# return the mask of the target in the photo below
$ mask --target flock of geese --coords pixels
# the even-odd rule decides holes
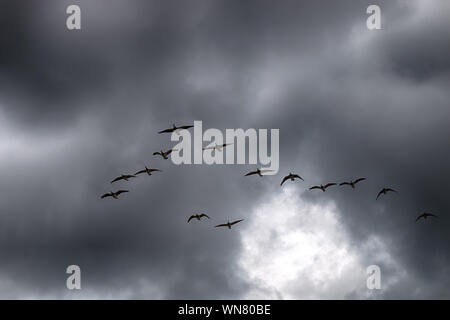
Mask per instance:
[[[322,192],[326,192],[327,188],[338,185],[338,183],[331,182],[324,185],[316,185],[309,188],[309,190],[321,190]],[[362,181],[366,180],[366,178],[356,178],[358,179],[343,182],[339,183],[339,186],[343,186],[347,185],[354,189],[356,188],[356,184]],[[297,179],[304,181],[302,177],[297,174],[290,173],[282,179],[280,186],[282,186],[285,182],[289,180],[294,181]],[[378,200],[380,196],[385,195],[390,192],[394,193],[398,193],[397,191],[391,188],[382,188],[378,193],[375,200]],[[430,213],[424,212],[417,217],[416,220],[417,221],[421,219],[427,219],[428,217],[432,217],[437,218],[438,216]],[[253,175],[257,175],[262,177],[264,170],[258,169],[256,171],[248,172],[245,176]],[[269,171],[268,169],[264,171]]]
[[[151,176],[153,172],[162,172],[162,170],[154,168],[149,168],[146,166],[141,170],[133,174],[122,174],[115,178],[110,182],[111,184],[120,180],[129,181],[134,178],[141,174],[146,174],[149,176]],[[192,125],[180,126],[176,126],[173,123],[173,127],[158,132],[159,134],[164,133],[179,133],[180,130],[186,130],[193,127]],[[119,195],[123,193],[127,193],[130,191],[128,190],[121,189],[116,191],[111,191],[102,195],[100,198],[103,199],[109,197],[111,197],[115,199],[119,199]],[[161,150],[152,154],[161,156],[165,160],[167,160],[169,155],[175,150],[171,149],[165,151]],[[208,215],[204,213],[197,213],[190,216],[187,221],[189,223],[192,219],[196,219],[199,221],[204,217],[210,219]],[[234,221],[216,225],[215,227],[226,227],[231,230],[231,226],[237,224],[245,219],[240,219]],[[222,144],[220,145],[216,144],[213,146],[203,148],[203,150],[212,149],[222,151],[221,149],[231,144]],[[258,170],[259,174],[266,171],[264,170]]]
[[[162,170],[145,166],[145,168],[133,174],[122,174],[111,181],[111,184],[121,180],[128,181],[132,178],[136,178],[139,174],[146,174],[150,177],[153,172],[161,172]],[[186,130],[193,127],[192,125],[176,126],[173,123],[173,127],[157,132],[160,133],[172,133],[174,132],[178,134],[180,130]],[[324,185],[321,184],[310,187],[309,190],[320,190],[324,193],[330,187],[338,185],[337,183],[331,182]],[[111,191],[102,195],[101,199],[110,197],[117,199],[120,194],[129,192],[129,190],[122,190]],[[353,189],[355,189],[357,184],[367,179],[365,178],[356,178],[358,179],[343,182],[338,184],[341,186],[349,186]],[[287,181],[295,181],[295,179],[304,180],[300,175],[294,173],[290,173],[281,180],[280,187]],[[196,219],[199,221],[203,218],[211,219],[206,213],[197,213],[191,215],[187,220],[188,224],[192,219]],[[244,176],[258,175],[256,176],[263,177],[266,172],[272,171],[258,168],[254,171],[249,172]],[[244,220],[245,219],[240,219],[234,221],[216,225],[213,227],[227,227],[229,230],[234,225]],[[398,193],[397,191],[391,188],[384,188],[380,190],[375,198],[378,200],[380,196],[388,194],[389,192],[394,193]],[[437,218],[439,216],[425,212],[424,212],[418,216],[417,215],[416,221],[423,219],[425,220],[429,217]],[[173,149],[165,151],[154,152],[153,155],[160,155],[163,159],[167,160]],[[221,152],[223,148],[231,144],[223,144],[219,145],[215,144],[216,145],[203,148],[203,150],[212,149]]]

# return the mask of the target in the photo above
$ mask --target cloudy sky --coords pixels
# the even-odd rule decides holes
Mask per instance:
[[[0,298],[123,299],[379,299],[450,298],[450,206],[445,182],[450,176],[450,2],[445,0],[371,1],[247,1],[50,0],[44,1],[2,1],[0,12]],[[204,128],[280,128],[280,173],[271,177],[243,176],[253,165],[176,165],[151,153],[171,147],[170,136],[156,134],[173,123],[189,124],[201,119]],[[162,169],[162,173],[112,185],[108,182],[120,173],[133,173],[146,165]],[[316,184],[362,177],[368,178],[353,190],[348,187],[332,187],[325,193],[307,190]],[[66,290],[66,267],[72,264],[81,266],[82,291]],[[71,4],[80,5],[82,30],[70,31],[66,28],[66,7]],[[371,3],[381,6],[382,30],[368,31],[366,9]],[[381,290],[369,290],[366,286],[366,267],[375,264],[381,268]],[[295,171],[306,180],[279,186],[282,176]],[[244,221],[231,230],[212,228],[215,224],[245,217]],[[102,194],[120,188],[131,190],[119,199],[99,199]],[[188,215],[202,210],[212,219],[186,223]],[[381,187],[393,187],[400,192],[374,200]],[[436,213],[440,218],[414,222],[422,211]]]

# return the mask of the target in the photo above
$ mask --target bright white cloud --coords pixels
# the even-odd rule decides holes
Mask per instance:
[[[256,208],[248,227],[242,233],[243,250],[240,259],[241,265],[252,287],[245,297],[251,299],[277,298],[290,299],[341,299],[351,295],[367,294],[366,283],[366,268],[370,263],[364,262],[357,249],[352,244],[339,219],[339,215],[335,205],[331,202],[323,204],[311,204],[299,198],[295,189],[288,186],[267,202]],[[371,238],[368,244],[362,247],[368,247],[376,253],[383,251],[382,261],[388,261],[392,266],[395,262],[379,239]]]

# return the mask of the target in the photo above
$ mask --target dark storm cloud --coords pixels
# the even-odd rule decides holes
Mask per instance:
[[[0,281],[15,289],[1,292],[2,297],[52,296],[67,297],[64,269],[70,264],[80,264],[83,276],[83,295],[95,297],[177,298],[241,298],[253,285],[237,265],[241,245],[238,233],[212,229],[213,223],[248,217],[258,201],[279,190],[277,177],[262,180],[242,178],[247,166],[174,166],[171,162],[152,157],[152,152],[170,146],[169,137],[155,134],[171,124],[203,120],[204,128],[280,128],[280,176],[295,168],[310,184],[368,176],[357,190],[335,190],[325,195],[306,192],[302,197],[312,203],[321,203],[325,197],[334,200],[355,247],[374,234],[388,241],[390,253],[409,273],[409,283],[401,282],[380,295],[387,298],[440,297],[445,293],[449,241],[445,216],[448,207],[441,186],[450,173],[448,146],[448,22],[440,1],[432,1],[434,10],[423,15],[419,2],[381,2],[384,29],[375,34],[365,28],[367,2],[241,1],[76,1],[82,8],[82,31],[69,32],[65,28],[65,9],[71,1],[48,1],[43,4],[1,4],[0,93],[1,120],[10,143],[1,148],[1,192]],[[149,163],[165,172],[148,177],[140,177],[133,182],[110,185],[109,180],[121,173],[132,173]],[[439,223],[414,224],[414,217],[426,209],[443,216]],[[361,246],[360,251],[368,265],[376,262],[390,277],[391,267]],[[386,185],[398,188],[401,195],[374,202],[378,189]],[[98,199],[101,194],[117,188],[131,188],[119,201]],[[186,217],[195,211],[206,211],[214,220],[187,224]],[[434,18],[433,23],[424,23],[427,14]],[[360,297],[360,291],[348,297]]]
[[[413,78],[417,80],[428,80],[432,77],[449,76],[450,66],[449,58],[448,60],[445,53],[450,52],[450,40],[448,36],[448,32],[450,25],[448,14],[450,10],[450,4],[444,1],[440,1],[438,6],[432,6],[429,8],[424,8],[426,12],[422,17],[417,17],[414,24],[408,24],[401,26],[387,38],[383,44],[383,48],[386,48],[388,59],[392,68],[401,76]]]
[[[297,97],[290,95],[290,99],[297,101],[306,96],[308,100],[297,109],[287,105],[282,114],[298,119],[297,126],[303,128],[304,139],[310,142],[307,150],[302,149],[300,159],[307,163],[314,162],[322,180],[340,181],[365,175],[370,179],[358,189],[359,194],[331,191],[329,195],[337,202],[343,218],[353,237],[362,242],[373,234],[378,234],[392,243],[390,248],[398,260],[403,262],[412,278],[420,284],[408,293],[406,284],[402,290],[384,293],[386,297],[448,297],[444,290],[448,261],[447,249],[450,244],[446,231],[448,227],[445,216],[449,208],[442,187],[449,174],[448,159],[448,95],[445,89],[448,85],[448,78],[441,76],[446,73],[448,59],[440,55],[435,59],[435,48],[443,45],[448,37],[448,28],[433,32],[437,26],[446,23],[439,20],[432,24],[406,28],[391,26],[392,30],[385,30],[391,46],[386,46],[384,39],[375,38],[368,48],[381,53],[370,56],[362,62],[379,67],[363,78],[356,70],[361,65],[344,57],[339,60],[344,66],[336,76],[332,70],[315,69],[319,74],[322,70],[332,79],[334,75],[342,81],[338,83],[332,81],[323,83],[316,94],[304,92],[294,86],[292,90],[298,92]],[[414,217],[424,210],[443,213],[443,221],[433,225],[414,224]],[[410,49],[423,42],[430,44],[428,51],[419,48],[419,53],[413,51],[403,60],[391,59],[384,61],[385,56],[391,58],[393,52],[400,51],[399,43]],[[401,196],[374,203],[377,190],[386,185],[399,189]],[[410,59],[415,59],[426,51],[427,55],[422,64],[409,64]],[[321,195],[307,194],[311,201],[320,201]],[[367,262],[373,261],[382,266],[383,262],[377,261],[367,252]],[[428,81],[416,83],[417,78]],[[293,141],[282,140],[292,146]],[[399,73],[400,69],[408,71]]]

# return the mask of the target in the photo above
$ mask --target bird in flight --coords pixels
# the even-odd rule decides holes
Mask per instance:
[[[169,128],[158,132],[159,134],[164,133],[169,133],[176,132],[178,134],[179,131],[184,129],[188,129],[193,127],[193,125],[179,126],[178,128],[174,123],[172,128]]]
[[[201,214],[194,214],[189,217],[187,222],[189,223],[190,221],[191,220],[195,218],[196,219],[200,221],[202,217],[205,217],[209,219],[211,218],[207,215],[203,213],[199,213]]]
[[[130,192],[127,190],[119,190],[115,192],[111,191],[110,193],[106,193],[101,196],[101,199],[108,197],[113,197],[114,199],[118,199],[118,195],[120,195],[122,193]]]
[[[334,183],[329,183],[325,185],[315,186],[312,187],[308,190],[318,189],[322,190],[324,193],[328,187],[333,186],[338,184]]]
[[[352,180],[348,182],[344,182],[339,184],[340,186],[344,185],[348,185],[350,186],[354,189],[356,184],[361,181],[366,180],[366,178],[359,178],[353,181],[354,180]]]
[[[229,227],[227,228],[231,229],[231,226],[240,222],[244,220],[245,219],[239,219],[241,220],[237,220],[230,223],[231,222],[228,222],[224,224],[220,224],[215,226],[216,227]]]
[[[151,172],[160,171],[162,170],[151,168],[149,168],[145,166],[145,169],[139,171],[134,174],[134,175],[138,175],[143,173],[147,173],[149,176],[153,173]]]
[[[226,144],[226,143],[224,144],[219,144],[221,145],[215,144],[215,145],[202,148],[204,150],[212,149],[215,150],[222,151],[223,148],[229,145],[232,145],[233,143]]]
[[[158,152],[154,152],[153,155],[159,155],[163,157],[163,159],[167,159],[166,160],[168,159],[168,155],[174,150],[172,149],[170,149],[164,152],[163,150],[162,150]]]
[[[420,215],[416,218],[416,222],[422,218],[425,219],[427,219],[427,217],[433,217],[437,218],[437,216],[433,214],[424,212],[424,213]]]
[[[295,181],[295,177],[296,178],[300,179],[304,181],[304,179],[297,174],[288,173],[290,174],[286,176],[285,176],[282,181],[280,185],[281,186],[282,186],[284,182],[290,179],[291,181]]]
[[[111,183],[121,180],[129,181],[130,177],[131,178],[137,177],[135,175],[131,175],[125,174],[126,175],[121,175],[115,178],[111,181]]]
[[[262,170],[258,168],[256,169],[258,170],[250,172],[244,175],[247,176],[254,175],[256,174],[260,176],[261,178],[263,175],[263,173],[268,172],[274,171],[272,170],[268,170],[262,169]]]
[[[396,190],[389,188],[382,188],[377,195],[376,200],[378,200],[378,199],[382,194],[385,195],[389,192],[393,192],[398,193]]]

